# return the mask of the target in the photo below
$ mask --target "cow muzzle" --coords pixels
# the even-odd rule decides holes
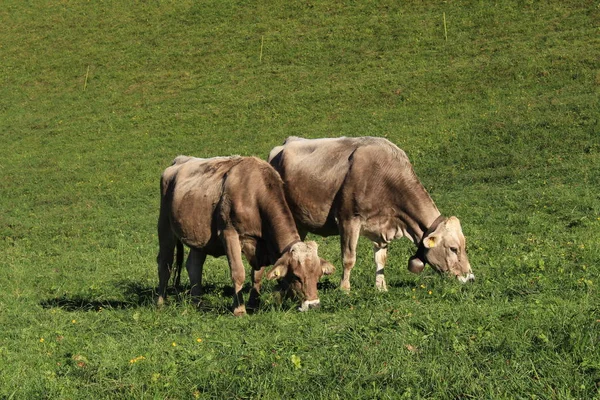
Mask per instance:
[[[464,275],[457,275],[457,279],[462,283],[472,282],[475,281],[475,277],[473,273],[471,272]]]
[[[309,300],[303,301],[302,306],[298,307],[298,311],[303,312],[307,311],[310,309],[319,308],[320,306],[320,302],[319,298],[314,300]]]

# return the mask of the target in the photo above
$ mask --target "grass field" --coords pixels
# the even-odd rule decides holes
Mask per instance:
[[[594,0],[459,1],[257,1],[4,1],[0,11],[0,254],[0,399],[68,398],[297,398],[308,399],[485,398],[600,399],[600,4]],[[229,312],[231,284],[225,259],[208,259],[205,269],[206,294],[199,312],[181,295],[159,310],[155,305],[159,173],[177,156],[255,155],[263,158],[289,135],[310,137],[371,135],[387,137],[406,151],[442,213],[459,217],[468,240],[469,254],[477,282],[464,286],[435,274],[429,266],[421,276],[410,275],[405,266],[415,247],[405,239],[392,244],[386,273],[390,292],[377,293],[370,244],[362,239],[349,296],[337,289],[341,275],[338,237],[317,238],[320,254],[338,266],[336,274],[321,281],[321,309],[298,314],[290,301],[279,302],[272,283],[265,284],[260,312],[238,319]]]

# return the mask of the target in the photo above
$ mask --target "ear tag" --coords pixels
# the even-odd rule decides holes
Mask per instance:
[[[277,278],[280,276],[280,272],[279,269],[277,269],[275,270],[273,275]]]
[[[430,237],[426,239],[427,241],[428,248],[436,247],[435,246],[436,242],[435,237]]]

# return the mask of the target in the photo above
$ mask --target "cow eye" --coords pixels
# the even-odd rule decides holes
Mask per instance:
[[[456,247],[450,247],[450,249],[454,254],[458,254],[458,248]]]

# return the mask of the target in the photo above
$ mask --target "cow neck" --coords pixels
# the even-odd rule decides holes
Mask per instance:
[[[287,207],[282,207],[278,210],[276,206],[272,205],[269,212],[265,213],[263,217],[267,225],[270,238],[273,246],[281,255],[288,251],[295,243],[301,241],[299,236],[291,213]]]
[[[430,209],[426,210],[421,209],[417,211],[415,210],[408,210],[402,215],[400,217],[406,225],[407,230],[415,245],[419,245],[425,235],[425,232],[442,216],[435,206]]]
[[[404,223],[408,233],[417,246],[422,239],[425,232],[441,214],[427,191],[414,174],[410,180],[402,185],[405,185],[400,196],[397,197],[395,208],[400,211],[399,217]]]

